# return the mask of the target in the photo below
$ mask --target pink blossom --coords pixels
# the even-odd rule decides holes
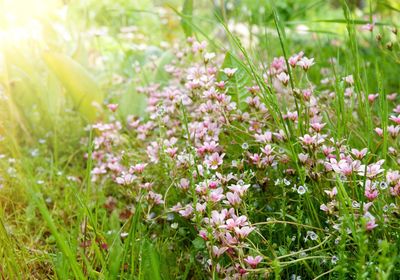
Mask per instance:
[[[370,212],[366,212],[364,216],[364,217],[367,221],[366,225],[366,229],[367,231],[371,231],[376,227],[379,225],[377,223],[376,225],[375,218]]]
[[[358,171],[360,167],[361,162],[357,160],[353,161],[348,159],[341,159],[338,163],[336,159],[332,158],[330,160],[330,165],[334,172],[346,176],[352,175],[353,171]]]
[[[129,172],[130,173],[135,173],[139,174],[143,173],[144,170],[147,165],[147,163],[140,163],[130,167]]]
[[[221,201],[221,200],[226,197],[225,196],[223,193],[223,189],[221,187],[211,191],[209,195],[209,197],[210,201],[215,202]]]
[[[383,130],[381,128],[377,127],[373,130],[379,135],[377,136],[383,136]]]
[[[372,32],[374,28],[375,24],[375,23],[368,23],[366,24],[362,26],[361,25],[361,30]]]
[[[367,186],[366,185],[364,194],[367,199],[371,201],[375,199],[378,195],[379,193],[377,189],[372,187],[373,186]]]
[[[253,269],[257,267],[257,266],[262,260],[263,259],[261,255],[260,257],[259,255],[254,257],[253,256],[249,256],[243,260],[245,261],[245,262],[250,265]]]
[[[223,162],[223,158],[225,154],[220,155],[216,152],[214,152],[211,156],[207,156],[205,162],[208,168],[214,170],[218,168]]]
[[[196,211],[199,212],[204,212],[206,208],[207,204],[206,203],[200,204],[202,203],[197,203],[196,206]]]
[[[227,247],[222,247],[220,248],[214,245],[212,248],[213,255],[218,258],[219,257],[229,248]]]
[[[312,136],[308,135],[310,134],[306,134],[302,137],[299,137],[299,138],[304,145],[309,146],[314,145],[316,143],[317,139],[316,140],[316,135]]]
[[[178,211],[179,214],[183,217],[187,218],[192,215],[194,209],[193,209],[192,205],[188,204],[183,210]]]
[[[159,204],[163,204],[164,202],[164,200],[162,200],[162,195],[154,192],[153,191],[149,191],[148,195],[148,199],[154,202],[154,204],[159,205]]]
[[[289,75],[284,72],[279,73],[277,76],[276,76],[280,82],[286,86],[288,84],[290,77]]]
[[[226,211],[217,212],[219,211],[213,210],[211,213],[211,221],[214,225],[219,226],[224,224],[227,215],[227,211],[228,210],[224,209]]]
[[[335,186],[331,191],[327,190],[323,191],[331,198],[335,197],[337,194],[337,189]]]
[[[304,53],[302,50],[301,52],[292,56],[288,59],[288,63],[292,66],[291,67],[295,68],[297,64],[300,60],[304,54]]]
[[[262,134],[254,134],[254,138],[256,139],[256,142],[264,143],[268,143],[272,141],[272,133],[269,131],[267,131]]]
[[[178,150],[178,148],[176,147],[171,147],[166,149],[165,148],[165,153],[167,154],[172,158],[174,158]]]
[[[235,73],[237,70],[237,68],[226,68],[222,69],[222,72],[228,77],[232,77]]]
[[[207,46],[207,42],[205,41],[200,42],[196,41],[194,41],[192,45],[192,49],[193,53],[202,52]]]
[[[205,230],[200,230],[199,232],[199,236],[205,240],[208,240],[207,233]]]
[[[381,167],[384,162],[384,160],[381,160],[373,164],[371,164],[366,167],[364,166],[366,165],[361,165],[358,169],[358,174],[362,176],[365,176],[369,178],[374,178],[385,170],[382,168]]]
[[[309,157],[309,155],[307,154],[302,153],[298,154],[298,157],[301,163],[304,163],[302,164],[306,163]]]
[[[303,67],[303,70],[307,71],[311,66],[315,64],[314,62],[314,58],[310,58],[310,59],[306,57],[302,57],[300,61],[297,62],[297,65],[301,67],[302,69]]]
[[[354,80],[353,75],[350,75],[343,78],[343,80],[347,83],[351,85],[355,84],[354,83]]]
[[[377,97],[378,99],[379,94],[369,94],[368,96],[368,100],[371,104],[372,103],[374,102]]]
[[[245,184],[241,185],[239,184],[235,184],[237,185],[232,185],[227,188],[229,189],[235,193],[237,193],[241,196],[243,196],[246,191],[247,191],[250,186],[249,184]]]
[[[400,125],[400,115],[396,116],[392,115],[389,119],[396,123],[396,124]]]
[[[261,150],[264,154],[268,156],[271,155],[274,149],[271,145],[267,145],[263,148],[261,148]]]
[[[310,124],[310,125],[314,131],[319,132],[321,131],[326,124],[324,123],[314,123]]]
[[[180,182],[178,186],[184,190],[187,190],[189,188],[190,182],[187,178],[182,178],[181,177]]]
[[[241,199],[238,193],[227,192],[226,195],[227,200],[226,203],[231,204],[229,205],[235,206],[239,205],[241,203]]]
[[[392,138],[396,138],[398,135],[400,131],[400,127],[399,125],[395,126],[391,125],[387,127],[389,133]]]
[[[120,176],[115,179],[116,183],[122,185],[128,185],[133,183],[133,182],[136,178],[136,176],[128,173],[127,174],[123,173]]]
[[[107,106],[110,111],[115,112],[118,108],[119,105],[117,104],[108,104]]]
[[[367,148],[361,149],[363,150],[358,150],[353,148],[352,150],[351,148],[351,153],[356,157],[354,158],[360,159],[364,158],[368,150]]]
[[[235,233],[239,236],[238,237],[243,239],[247,237],[254,229],[253,227],[245,226],[240,228],[239,227],[235,227],[234,229]]]

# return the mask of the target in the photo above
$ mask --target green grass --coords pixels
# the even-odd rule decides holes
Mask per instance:
[[[304,149],[298,138],[309,132],[310,109],[303,99],[291,98],[285,99],[264,76],[273,57],[284,56],[290,79],[287,89],[293,92],[316,83],[315,96],[323,98],[326,89],[336,96],[325,100],[321,116],[334,140],[358,149],[367,147],[369,152],[361,163],[368,164],[384,158],[385,175],[389,169],[398,170],[398,157],[388,149],[400,149],[398,139],[391,137],[387,127],[394,123],[388,120],[396,103],[388,102],[388,94],[399,90],[399,38],[390,28],[399,26],[397,2],[388,0],[378,4],[371,0],[363,10],[354,9],[349,1],[342,1],[336,6],[326,1],[262,1],[256,6],[253,1],[240,1],[232,8],[222,0],[215,4],[207,1],[137,1],[133,4],[123,1],[92,1],[68,4],[70,10],[64,24],[71,32],[72,40],[66,40],[49,24],[44,41],[33,45],[8,43],[1,46],[0,91],[0,154],[5,155],[0,160],[0,276],[8,279],[220,279],[216,264],[229,265],[235,256],[213,257],[205,242],[198,235],[202,217],[196,215],[192,222],[177,215],[170,221],[170,207],[182,197],[175,186],[181,178],[190,178],[190,194],[184,200],[196,204],[199,200],[195,191],[201,160],[196,154],[189,126],[194,119],[182,102],[178,105],[182,136],[178,142],[195,160],[186,170],[175,170],[174,161],[165,153],[161,154],[159,163],[150,166],[143,178],[152,183],[166,202],[163,208],[149,206],[146,190],[117,185],[111,180],[92,181],[94,139],[100,132],[87,128],[90,123],[122,121],[121,144],[112,147],[116,154],[125,152],[121,161],[128,166],[146,159],[146,142],[136,138],[136,131],[126,129],[126,117],[134,113],[147,120],[145,96],[138,89],[156,83],[168,86],[173,78],[163,68],[174,60],[171,44],[182,44],[189,36],[208,41],[208,49],[220,55],[222,68],[237,68],[237,74],[228,81],[227,92],[243,111],[248,110],[246,86],[257,85],[260,89],[258,96],[268,111],[268,116],[262,116],[269,129],[275,131],[282,129],[287,140],[278,145],[291,161],[274,168],[253,171],[248,162],[237,172],[246,180],[259,184],[260,191],[251,190],[238,214],[246,215],[257,228],[249,237],[248,244],[237,249],[237,263],[245,268],[244,257],[248,255],[263,255],[262,265],[249,272],[249,279],[289,279],[294,274],[310,279],[395,279],[399,277],[400,240],[398,234],[398,210],[394,211],[388,222],[378,221],[379,226],[370,233],[364,229],[366,223],[351,206],[354,198],[362,202],[361,209],[365,206],[366,178],[357,183],[354,177],[344,182],[338,175],[329,179],[317,164],[310,168],[301,163],[297,154],[308,151],[317,163],[317,155]],[[228,150],[225,161],[246,156],[241,143],[248,143],[250,152],[257,152],[258,145],[243,123],[229,120],[219,142]],[[319,210],[320,205],[329,201],[324,191],[335,186],[338,190],[337,201],[342,228],[333,232],[330,227],[336,220]],[[310,191],[300,197],[284,186],[274,187],[273,179],[280,178],[290,166],[295,174],[286,177],[298,185],[307,185]],[[302,50],[317,63],[306,73],[290,68],[286,59]],[[385,217],[384,206],[390,203],[399,204],[399,198],[384,194],[372,206],[377,216]],[[163,147],[168,128],[159,116],[151,139]],[[260,30],[251,34],[249,42],[232,30],[232,21]],[[346,83],[341,79],[351,73],[354,77],[354,98],[351,103],[345,95]],[[371,21],[373,15],[380,15],[373,34],[360,31],[360,26]],[[299,117],[297,124],[283,118],[292,103]],[[85,31],[103,26],[109,27],[108,35],[90,36]],[[122,38],[120,27],[137,25],[131,39]],[[332,86],[321,85],[321,69],[331,72]],[[308,229],[320,235],[315,243],[302,242]],[[103,104],[120,103],[118,114],[111,114]],[[309,32],[299,34],[294,30],[299,23],[309,26]],[[368,102],[368,94],[379,93],[374,103]],[[376,137],[374,127],[383,128],[382,137]],[[236,172],[234,168],[225,164],[226,172]],[[189,54],[184,63],[197,61]],[[213,205],[208,203],[206,212],[210,216]],[[53,14],[42,22],[56,21]],[[218,79],[228,79],[220,71]],[[328,63],[331,58],[336,58],[337,64]],[[92,106],[93,101],[97,102],[99,110]],[[332,264],[333,254],[339,259]],[[171,45],[163,48],[162,41]],[[374,38],[379,32],[381,41]]]

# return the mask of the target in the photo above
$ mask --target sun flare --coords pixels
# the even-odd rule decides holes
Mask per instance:
[[[57,0],[5,0],[0,2],[0,42],[3,44],[8,42],[11,43],[15,43],[29,39],[42,40],[43,32],[43,23],[48,21],[52,17],[61,15],[62,7],[62,2]]]

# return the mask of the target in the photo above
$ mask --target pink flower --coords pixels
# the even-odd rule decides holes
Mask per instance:
[[[361,30],[372,32],[374,28],[375,24],[375,23],[368,23],[366,24],[361,27]]]
[[[160,194],[154,193],[153,191],[149,191],[148,195],[148,199],[154,202],[154,204],[159,205],[159,204],[163,204],[164,202],[164,200],[162,200],[162,195]]]
[[[281,83],[282,81],[282,84],[286,86],[288,83],[290,78],[289,75],[284,72],[279,73],[277,76],[276,76]]]
[[[327,190],[323,191],[331,198],[335,197],[337,194],[337,189],[335,186],[331,191]]]
[[[377,162],[369,165],[365,168],[365,165],[361,165],[358,170],[358,174],[361,176],[365,176],[369,178],[374,178],[385,170],[381,168],[381,167],[384,162],[384,160],[381,160]]]
[[[314,123],[310,124],[310,125],[315,132],[320,132],[326,124],[324,123]]]
[[[120,176],[115,179],[115,181],[117,184],[124,185],[128,185],[132,183],[137,177],[134,175],[128,173],[126,174],[122,173]]]
[[[354,83],[354,80],[353,75],[350,75],[343,78],[343,80],[347,83],[351,85],[355,84]]]
[[[315,64],[314,62],[314,58],[308,59],[310,58],[304,57],[303,56],[299,62],[297,62],[297,65],[301,67],[302,69],[303,67],[303,70],[307,71],[311,66]]]
[[[249,154],[249,158],[251,159],[252,163],[258,165],[261,161],[261,157],[260,155],[255,153],[256,154]]]
[[[223,189],[221,187],[211,191],[209,195],[209,200],[213,202],[217,202],[223,200],[221,199],[225,198],[225,195],[223,193]]]
[[[216,82],[215,84],[218,88],[222,90],[225,89],[225,81],[218,81],[220,82]]]
[[[316,135],[312,136],[308,135],[310,134],[306,134],[302,137],[299,137],[299,138],[304,145],[309,146],[313,145],[317,142]]]
[[[190,182],[189,180],[185,178],[181,178],[180,181],[179,185],[178,186],[184,190],[187,190],[189,188]]]
[[[237,185],[232,185],[227,188],[229,189],[235,193],[237,193],[241,196],[243,196],[246,191],[247,191],[250,186],[249,184],[244,185],[246,184],[241,185],[239,184],[235,184]]]
[[[224,237],[224,241],[227,245],[232,246],[237,244],[238,243],[238,239],[236,237],[232,236],[233,235],[229,232],[226,232]]]
[[[378,135],[379,136],[383,136],[383,130],[380,128],[376,127],[374,130]]]
[[[371,201],[375,199],[378,195],[379,193],[377,189],[375,188],[370,187],[366,187],[365,189],[365,193],[364,193],[367,199]]]
[[[193,209],[192,205],[188,204],[183,210],[178,211],[179,214],[183,217],[187,218],[192,214],[194,209]]]
[[[199,236],[202,238],[207,241],[208,240],[207,233],[205,230],[200,230],[199,232]]]
[[[288,59],[288,63],[292,66],[291,67],[295,68],[297,64],[300,60],[303,57],[304,53],[302,50],[301,52],[292,56]]]
[[[364,216],[364,217],[367,221],[366,225],[366,229],[367,231],[371,231],[376,227],[379,225],[375,223],[375,218],[370,212],[366,212]]]
[[[233,76],[237,70],[237,68],[225,68],[221,70],[223,71],[222,72],[229,78]]]
[[[234,230],[238,237],[242,239],[246,238],[254,229],[253,227],[245,226],[241,228],[237,227],[235,227]]]
[[[196,210],[197,212],[201,212],[201,213],[205,211],[207,205],[206,203],[200,204],[202,203],[197,203],[196,206]]]
[[[312,95],[312,90],[310,89],[306,89],[302,90],[302,92],[304,100],[309,101]]]
[[[206,164],[209,169],[216,170],[223,162],[223,158],[225,154],[220,155],[216,152],[214,152],[211,156],[207,156],[207,157],[205,161]]]
[[[213,255],[218,258],[219,257],[229,248],[227,247],[222,247],[220,248],[214,245],[212,248]]]
[[[398,117],[392,115],[389,119],[393,121],[397,124],[400,125],[400,115],[396,116]]]
[[[234,192],[236,193],[229,192],[225,194],[227,199],[226,203],[231,204],[229,205],[235,206],[239,205],[241,203],[241,199],[238,193]]]
[[[359,150],[353,148],[352,150],[351,148],[351,153],[356,157],[354,158],[360,159],[364,158],[368,150],[369,149],[365,148],[359,151]]]
[[[263,148],[261,148],[261,150],[264,154],[268,156],[271,155],[274,149],[271,145],[267,145]]]
[[[225,211],[217,212],[219,211],[213,210],[211,213],[211,220],[212,224],[216,225],[217,226],[223,225],[225,221],[227,213],[226,208]]]
[[[375,220],[370,220],[372,221],[368,221],[366,224],[366,229],[367,231],[371,231],[376,227],[379,225],[375,223]]]
[[[330,165],[334,172],[345,176],[349,176],[350,175],[355,171],[359,170],[360,166],[360,162],[358,160],[352,161],[347,159],[343,159],[338,162],[337,161],[336,159],[332,158],[330,160]]]
[[[251,256],[249,256],[243,260],[253,268],[256,268],[257,266],[262,260],[263,259],[261,255],[260,257],[259,255],[255,257]]]
[[[306,163],[309,157],[309,155],[307,154],[302,153],[298,154],[298,157],[301,163],[304,163],[302,164]]]
[[[320,210],[325,211],[323,212],[328,212],[329,210],[329,208],[325,205],[327,204],[324,204],[320,205]]]
[[[207,42],[205,41],[200,42],[196,41],[194,41],[192,47],[192,49],[193,53],[202,52],[207,46]]]
[[[274,58],[272,63],[271,64],[272,75],[273,74],[282,72],[286,70],[286,63],[284,57],[280,57],[278,58]]]
[[[272,133],[269,131],[264,132],[266,133],[260,134],[255,134],[254,137],[256,140],[256,142],[264,143],[268,143],[272,141]]]
[[[398,135],[400,131],[400,127],[399,125],[395,126],[391,125],[387,127],[389,133],[392,138],[396,138]]]
[[[130,167],[129,172],[130,173],[136,173],[140,174],[143,173],[144,170],[147,165],[147,163],[140,163]]]
[[[288,119],[293,121],[297,121],[298,119],[298,113],[296,112],[292,112],[288,111],[286,115],[282,116],[285,118],[283,119]]]
[[[118,108],[119,105],[117,104],[108,104],[107,106],[110,111],[115,112]]]
[[[167,154],[172,158],[174,158],[178,150],[178,148],[174,147],[173,148],[171,147],[166,149],[165,148],[165,153]]]
[[[378,99],[379,94],[369,94],[368,96],[368,100],[371,104],[372,103],[374,102],[377,97]]]

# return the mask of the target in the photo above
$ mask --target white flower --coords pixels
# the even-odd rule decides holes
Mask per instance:
[[[301,187],[300,185],[297,189],[297,193],[301,195],[305,194],[307,191],[307,187],[301,185]]]

